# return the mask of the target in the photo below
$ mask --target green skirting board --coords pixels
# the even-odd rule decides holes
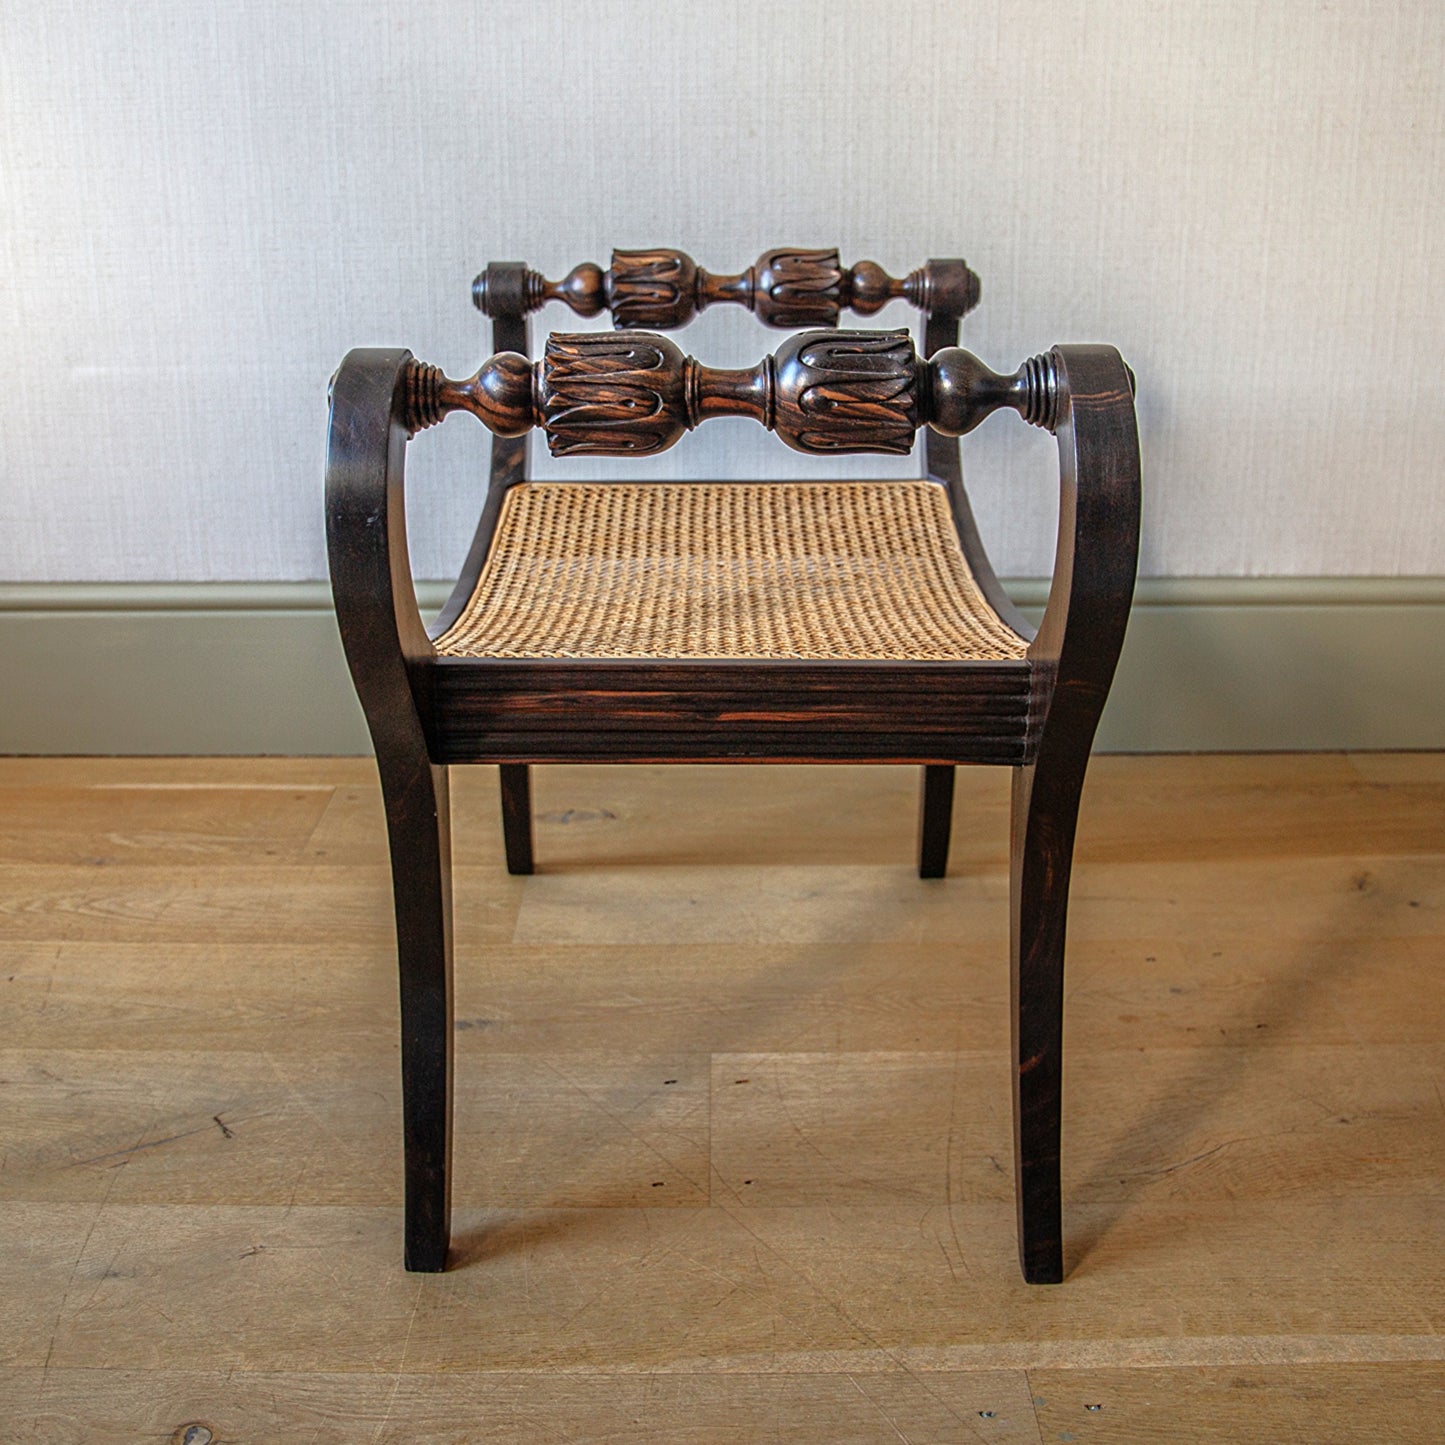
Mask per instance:
[[[351,689],[325,583],[178,584],[13,584],[0,586],[0,754],[344,754],[370,751],[364,723]],[[1227,751],[1445,748],[1445,577],[1405,578],[1144,579],[1140,582],[1120,669],[1099,735],[1098,748],[1113,751]],[[1034,619],[1044,599],[1044,583],[1025,579],[1006,585]],[[422,584],[423,607],[438,607],[446,589],[439,584]]]

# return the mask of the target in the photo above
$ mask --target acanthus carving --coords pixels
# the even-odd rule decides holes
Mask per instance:
[[[602,333],[550,335],[541,364],[541,417],[552,455],[644,455],[662,451],[673,445],[688,427],[685,389],[686,362],[678,348],[664,338],[640,332]]]
[[[777,249],[763,254],[753,271],[752,309],[764,324],[780,328],[835,326],[845,302],[846,273],[842,270],[837,249],[821,250]]]
[[[691,258],[679,251],[664,249],[613,251],[611,267],[604,277],[606,303],[612,312],[614,326],[619,329],[655,327],[674,328],[690,320],[698,308],[696,289],[698,270]]]
[[[776,431],[791,448],[810,453],[874,452],[906,455],[911,449],[919,421],[917,376],[919,364],[908,330],[886,332],[832,331],[806,333],[785,344],[776,355]]]

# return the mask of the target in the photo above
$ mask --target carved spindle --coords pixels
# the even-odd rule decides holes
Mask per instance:
[[[686,253],[670,248],[614,251],[607,272],[591,262],[578,265],[559,283],[524,268],[520,296],[508,265],[488,267],[473,283],[474,303],[490,317],[518,307],[528,313],[551,301],[564,301],[577,315],[592,316],[610,308],[616,329],[675,328],[685,324],[710,304],[729,303],[747,306],[767,325],[784,329],[836,326],[843,309],[871,316],[895,298],[933,314],[960,317],[978,303],[979,280],[961,259],[935,259],[902,278],[894,278],[874,261],[860,261],[845,270],[836,249],[791,248],[767,250],[749,269],[736,274],[713,274],[698,266]]]
[[[1011,408],[1030,423],[1053,431],[1061,408],[1061,387],[1053,353],[1031,358],[1012,375],[997,374],[966,350],[946,347],[927,360],[918,358],[908,331],[811,331],[796,335],[752,368],[730,370],[705,367],[663,337],[646,332],[553,334],[535,366],[516,353],[498,353],[467,381],[451,382],[435,368],[414,360],[406,378],[407,423],[414,430],[433,424],[451,410],[467,410],[500,435],[516,437],[534,425],[544,427],[553,455],[649,455],[669,449],[686,432],[712,416],[748,416],[776,433],[792,449],[813,454],[909,452],[918,428],[927,424],[948,437],[966,434],[996,409]]]

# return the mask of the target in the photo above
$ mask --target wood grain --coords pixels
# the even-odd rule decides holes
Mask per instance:
[[[922,1376],[899,1373],[682,1374],[440,1375],[416,1372],[388,1375],[208,1371],[20,1370],[0,1371],[0,1406],[15,1402],[8,1416],[15,1439],[124,1445],[138,1438],[164,1438],[177,1423],[204,1423],[220,1439],[258,1437],[284,1445],[343,1445],[360,1438],[401,1445],[414,1439],[533,1443],[546,1430],[604,1445],[631,1445],[641,1434],[699,1445],[806,1438],[847,1445],[905,1439],[918,1445],[989,1441],[1005,1445],[1068,1438],[1125,1445],[1260,1439],[1304,1445],[1320,1440],[1376,1445],[1385,1430],[1403,1445],[1434,1445],[1445,1387],[1439,1366],[1380,1362],[1371,1365],[1047,1371],[934,1371]]]
[[[665,661],[553,661],[441,657],[425,673],[434,753],[449,762],[556,761],[808,762],[813,760],[1019,763],[1029,755],[1032,676],[1025,662],[884,663]]]
[[[378,1049],[371,1057],[310,1053],[0,1050],[0,1073],[16,1116],[6,1132],[0,1199],[161,1203],[206,1203],[390,1206],[400,1203],[398,1124],[400,1097],[392,1049]],[[458,1121],[457,1201],[475,1207],[701,1206],[709,1199],[709,1061],[696,1054],[492,1054],[480,1028],[458,1031],[457,1101],[471,1113]]]
[[[438,1282],[406,1280],[395,1259],[396,1208],[19,1202],[6,1205],[0,1278],[13,1298],[33,1273],[51,1292],[15,1313],[27,1330],[6,1337],[4,1364],[116,1368],[503,1371],[511,1369],[674,1370],[715,1373],[800,1369],[926,1370],[1132,1364],[1138,1351],[1157,1364],[1269,1362],[1299,1353],[1334,1360],[1367,1358],[1378,1336],[1393,1359],[1439,1361],[1445,1312],[1445,1264],[1426,1245],[1445,1223],[1445,1201],[1421,1197],[1157,1204],[1123,1211],[1096,1204],[1070,1207],[1071,1286],[1038,1302],[1014,1271],[1013,1204],[756,1207],[459,1210],[453,1237],[459,1260]]]
[[[191,1422],[223,1439],[758,1440],[1434,1440],[1445,1386],[1445,1004],[1438,757],[1098,759],[1075,860],[1063,1185],[1070,1281],[1057,1292],[1031,1292],[1014,1271],[1005,975],[1007,780],[960,769],[951,877],[922,884],[909,865],[917,776],[905,768],[539,768],[534,778],[539,874],[506,875],[490,768],[458,776],[455,1266],[443,1276],[405,1275],[395,1255],[402,1193],[394,963],[380,794],[365,760],[0,760],[0,1252],[0,1416],[16,1440],[166,1439]]]
[[[539,1440],[585,1440],[591,1445],[632,1445],[643,1439],[734,1445],[739,1441],[784,1442],[802,1437],[843,1445],[892,1445],[901,1437],[917,1445],[986,1441],[1004,1445],[1036,1445],[1040,1438],[1024,1372],[847,1373],[612,1375],[441,1375],[417,1372],[389,1375],[55,1370],[0,1373],[0,1408],[9,1396],[28,1404],[8,1417],[17,1439],[127,1444],[138,1438],[163,1438],[179,1422],[204,1422],[219,1440],[257,1438],[283,1445],[349,1445],[358,1439],[407,1445],[417,1440],[533,1444]],[[82,1435],[73,1426],[82,1413],[93,1422]]]
[[[1438,1439],[1445,1412],[1445,1371],[1437,1364],[1376,1364],[1268,1368],[1051,1371],[1029,1371],[1032,1401],[1044,1440],[1067,1439],[1099,1445],[1192,1445],[1199,1443],[1268,1438],[1283,1445],[1312,1445],[1321,1440],[1347,1445],[1374,1445],[1383,1440],[1425,1445]]]
[[[390,926],[390,873],[385,867],[276,865],[217,870],[213,865],[121,869],[100,862],[80,865],[0,864],[0,938],[9,941],[71,940],[165,943],[279,942],[365,943]],[[481,938],[510,938],[519,894],[466,887],[464,875],[457,882],[457,929]]]

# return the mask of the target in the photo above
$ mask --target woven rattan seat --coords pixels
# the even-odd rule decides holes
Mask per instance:
[[[1021,659],[1028,644],[991,609],[966,565],[943,486],[930,481],[733,484],[621,484],[531,483],[510,488],[485,565],[467,606],[435,645],[441,655],[508,658],[651,658],[939,661]]]

